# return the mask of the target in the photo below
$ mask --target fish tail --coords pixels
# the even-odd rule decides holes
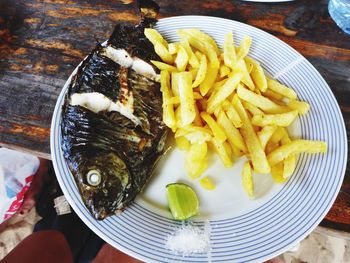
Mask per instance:
[[[140,25],[147,26],[151,26],[155,23],[157,22],[157,18],[159,11],[159,6],[157,3],[152,0],[137,0],[137,4],[141,14],[141,20]]]

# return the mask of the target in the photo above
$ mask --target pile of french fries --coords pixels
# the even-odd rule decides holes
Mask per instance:
[[[214,150],[219,156],[225,167],[231,167],[235,159],[245,155],[249,160],[243,165],[242,176],[243,186],[249,197],[254,197],[253,171],[262,174],[271,174],[275,181],[279,183],[286,181],[292,174],[296,165],[296,155],[302,152],[311,153],[323,153],[327,151],[327,146],[326,142],[304,140],[300,139],[294,140],[290,138],[286,128],[297,118],[298,114],[306,114],[311,106],[307,102],[299,101],[295,92],[291,89],[267,76],[258,61],[248,56],[249,49],[252,41],[250,37],[245,37],[237,48],[234,44],[233,35],[230,31],[225,37],[222,52],[212,37],[197,29],[181,29],[177,31],[181,42],[169,43],[154,29],[145,29],[145,35],[154,46],[156,52],[163,61],[151,61],[161,72],[160,76],[163,99],[163,121],[174,132],[177,145],[182,150],[187,152],[186,156],[185,167],[188,174],[192,179],[199,179],[199,183],[206,189],[214,189],[215,185],[208,177],[202,175],[208,166],[207,159],[208,148]]]

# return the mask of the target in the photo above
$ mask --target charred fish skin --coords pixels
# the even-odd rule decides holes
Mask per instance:
[[[155,2],[147,0],[138,0],[137,2],[141,15],[141,20],[138,25],[122,24],[116,25],[114,30],[109,40],[108,39],[108,44],[118,49],[125,49],[132,55],[147,61],[154,60],[159,60],[159,58],[154,51],[153,45],[147,39],[144,34],[144,29],[148,27],[152,27],[157,21],[156,17],[157,17],[159,10],[159,6]]]
[[[116,63],[111,60],[99,55],[102,49],[102,45],[98,45],[87,57],[82,64],[78,69],[77,74],[73,78],[68,90],[67,97],[71,97],[72,94],[77,93],[86,93],[97,92],[101,93],[106,96],[112,100],[118,100],[119,89],[118,74],[119,76],[120,65]],[[101,74],[102,71],[105,74]],[[85,77],[80,77],[83,75]]]
[[[79,67],[69,86],[62,110],[61,130],[62,134],[62,143],[61,147],[69,168],[76,182],[84,204],[96,219],[101,220],[122,210],[130,204],[147,183],[151,176],[157,161],[163,153],[166,136],[168,131],[162,120],[162,97],[159,84],[156,80],[157,73],[149,63],[149,59],[159,59],[155,53],[152,45],[143,34],[145,27],[150,27],[156,22],[156,18],[159,8],[153,1],[147,0],[138,1],[142,17],[139,25],[117,25],[106,45],[98,44],[96,48],[89,54]]]
[[[76,180],[80,193],[85,204],[96,219],[103,219],[107,216],[126,206],[142,188],[142,183],[146,182],[153,169],[152,163],[151,159],[153,155],[159,156],[160,152],[150,148],[140,151],[140,145],[144,141],[147,143],[151,140],[149,135],[137,131],[137,129],[131,129],[127,125],[123,126],[111,121],[109,118],[100,115],[79,106],[74,106],[68,105],[65,109],[65,113],[62,120],[63,140],[62,148],[69,167]],[[88,181],[88,175],[90,171],[97,171],[101,183],[97,185],[91,185]],[[142,173],[136,173],[137,169],[142,170]],[[125,117],[119,116],[126,122]],[[151,163],[145,166],[146,161]]]

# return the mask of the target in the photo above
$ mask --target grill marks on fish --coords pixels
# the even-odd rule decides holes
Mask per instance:
[[[128,75],[129,69],[125,67],[121,67],[119,74],[120,92],[119,99],[120,103],[126,107],[131,109],[132,112],[134,112],[133,103],[134,105],[133,94],[131,90],[129,90],[128,79]]]
[[[134,98],[133,93],[129,88],[129,72],[131,71],[137,74],[132,75],[139,75],[144,77],[132,82],[131,85],[140,86],[146,88],[153,84],[152,81],[156,81],[159,77],[151,65],[143,60],[136,57],[132,58],[124,49],[118,49],[108,46],[107,47],[101,46],[96,49],[96,53],[102,56],[105,56],[107,61],[109,59],[116,63],[118,67],[112,66],[107,73],[114,74],[118,77],[119,85],[117,85],[111,89],[101,89],[101,94],[98,92],[87,92],[83,94],[80,91],[71,95],[71,105],[79,105],[87,108],[97,113],[100,111],[117,111],[134,122],[136,125],[140,125],[148,131],[149,131],[149,124],[146,117],[139,110],[138,112],[143,122],[139,118],[134,115]],[[99,63],[100,59],[93,55],[83,68],[87,71],[87,75],[85,79],[88,83],[92,74],[96,74],[94,69],[95,65]],[[96,75],[101,79],[96,79],[95,81],[104,82],[103,76]],[[83,79],[82,83],[77,82],[75,86],[72,86],[72,90],[76,90],[73,88],[78,85],[85,84]],[[104,61],[103,66],[110,66],[110,64]],[[111,90],[115,89],[115,94],[111,94]]]
[[[74,106],[68,105],[65,109],[66,113],[63,118],[64,133],[66,134],[67,143],[71,148],[88,146],[89,147],[98,148],[105,151],[114,151],[122,155],[124,160],[131,164],[134,155],[139,155],[141,161],[148,152],[149,151],[153,150],[151,147],[145,148],[141,152],[139,149],[139,144],[142,140],[146,141],[146,145],[150,145],[150,141],[152,136],[138,129],[131,129],[128,127],[132,126],[131,121],[124,117],[124,123],[123,124],[127,123],[127,125],[121,125],[116,122],[111,123],[110,118],[85,109],[79,106]],[[75,158],[69,154],[69,151],[64,151],[65,158]],[[92,133],[91,129],[94,129]]]
[[[77,74],[73,78],[70,86],[68,90],[68,97],[75,93],[81,93],[98,92],[104,95],[112,101],[117,101],[118,97],[119,83],[118,78],[120,66],[112,60],[111,60],[99,55],[100,46],[98,46],[92,52],[82,63],[82,64],[78,69]]]
[[[76,181],[84,203],[96,219],[102,219],[123,209],[132,201],[145,185],[151,176],[157,161],[163,153],[167,130],[162,120],[162,97],[159,83],[155,80],[159,77],[149,62],[152,59],[159,60],[153,49],[152,45],[144,35],[144,28],[152,25],[155,21],[155,15],[159,8],[151,0],[139,0],[142,16],[141,22],[138,26],[122,24],[117,25],[106,45],[98,45],[79,67],[76,74],[72,79],[62,111],[62,149],[68,165]]]

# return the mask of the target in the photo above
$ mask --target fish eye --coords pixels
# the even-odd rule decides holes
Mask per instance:
[[[89,185],[94,186],[98,186],[101,182],[101,175],[99,171],[95,170],[90,170],[87,174],[87,181]]]

